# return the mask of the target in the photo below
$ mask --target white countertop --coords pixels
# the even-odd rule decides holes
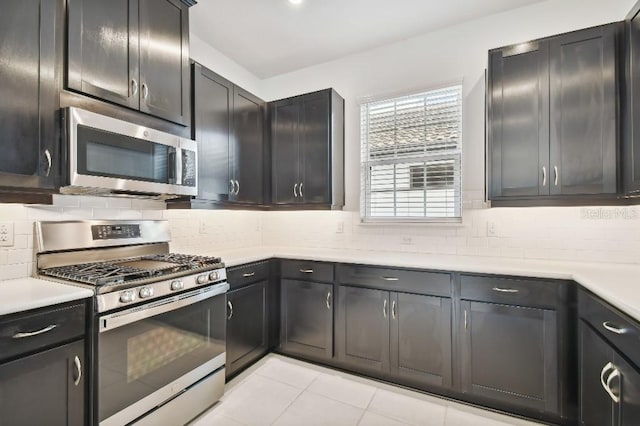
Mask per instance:
[[[0,281],[0,315],[4,315],[57,304],[92,297],[93,291],[83,288],[60,283],[32,278],[23,278],[19,279]]]
[[[566,262],[516,259],[489,257],[446,255],[436,255],[394,252],[326,249],[270,248],[235,250],[214,254],[223,258],[227,267],[258,261],[274,257],[308,260],[351,263],[450,271],[507,275],[567,280],[573,280],[640,322],[640,265],[601,263]],[[213,254],[203,250],[200,254]]]

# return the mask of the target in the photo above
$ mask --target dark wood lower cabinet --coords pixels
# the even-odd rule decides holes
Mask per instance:
[[[630,364],[606,341],[585,323],[581,321],[580,328],[580,409],[579,420],[581,425],[588,426],[623,426],[640,424],[640,373]]]
[[[267,291],[268,281],[262,281],[227,293],[227,351],[226,372],[227,378],[254,361],[266,353],[268,349],[268,324]]]
[[[331,359],[333,355],[333,284],[284,279],[281,282],[281,341],[280,348],[283,352],[301,356],[307,356],[313,359]]]
[[[450,387],[452,383],[451,356],[451,300],[447,298],[435,297],[348,286],[340,286],[339,291],[338,320],[336,330],[338,338],[338,360],[351,368],[361,371],[384,375],[400,382],[420,387],[428,386]]]
[[[4,426],[22,425],[80,426],[85,424],[85,378],[88,372],[84,366],[84,341],[78,341],[0,365],[0,424]],[[78,374],[76,356],[80,363],[82,374]]]
[[[452,386],[452,356],[451,299],[403,293],[391,293],[391,373],[403,382],[448,388]]]
[[[389,297],[390,293],[386,291],[346,286],[341,286],[339,290],[338,305],[339,312],[337,329],[340,337],[338,356],[339,360],[357,369],[363,369],[381,373],[389,370],[390,354],[389,342],[390,334],[390,328],[388,319],[390,303]]]
[[[473,302],[462,300],[461,305],[462,318],[460,318],[461,366],[462,391],[491,401],[500,402],[517,407],[522,407],[540,412],[554,414],[559,411],[558,390],[558,362],[556,318],[556,312],[551,310],[485,303]]]

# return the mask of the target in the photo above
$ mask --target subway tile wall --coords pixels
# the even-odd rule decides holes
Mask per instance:
[[[162,202],[132,199],[57,195],[53,206],[29,206],[0,204],[0,222],[11,222],[14,227],[14,246],[0,248],[0,280],[32,276],[35,257],[33,229],[35,220],[119,219],[169,219],[173,239],[171,249],[177,252],[188,252],[214,255],[222,250],[259,247],[344,248],[348,249],[443,254],[597,262],[640,263],[640,207],[493,208],[484,210],[481,203],[466,203],[463,223],[459,225],[390,225],[362,224],[358,213],[345,211],[263,212],[231,211],[165,210]]]

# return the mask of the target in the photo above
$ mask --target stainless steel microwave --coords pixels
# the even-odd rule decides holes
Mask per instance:
[[[84,110],[71,107],[64,110],[66,136],[68,147],[68,186],[61,188],[62,193],[105,195],[110,194],[121,195],[154,196],[161,198],[197,195],[197,145],[195,141]]]

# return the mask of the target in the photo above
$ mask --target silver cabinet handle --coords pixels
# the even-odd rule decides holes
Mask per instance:
[[[395,277],[382,277],[383,280],[388,281],[399,281],[399,278]]]
[[[240,186],[239,182],[240,181],[236,180],[235,181],[236,188],[235,195],[238,195],[239,194]]]
[[[618,327],[611,322],[610,321],[606,321],[602,323],[602,325],[606,330],[619,335],[625,334],[627,331],[627,329]]]
[[[546,166],[544,166],[542,167],[543,177],[543,181],[542,185],[543,187],[546,186],[547,179],[547,175]]]
[[[227,320],[230,320],[232,318],[233,314],[233,306],[231,302],[232,301],[227,301],[227,305],[229,309],[229,314],[227,318]]]
[[[74,381],[74,386],[78,386],[81,380],[82,376],[82,365],[80,360],[78,356],[75,356],[74,360],[74,364],[76,369],[76,377]]]
[[[497,287],[493,287],[493,291],[505,293],[518,293],[519,291],[518,289],[504,288]]]
[[[138,91],[138,82],[134,79],[132,79],[131,82],[131,87],[132,97],[137,95]]]
[[[303,195],[303,183],[300,183],[299,186],[299,195],[302,199]]]
[[[387,318],[388,314],[387,310],[388,306],[388,302],[387,299],[384,299],[383,306],[383,315],[385,319]]]
[[[45,172],[45,176],[48,177],[50,174],[52,166],[52,157],[50,152],[49,149],[45,149],[44,153],[47,163],[47,167]]]
[[[230,195],[235,195],[235,186],[233,180],[231,180],[229,181],[230,185]]]
[[[620,397],[615,395],[611,389],[611,382],[615,377],[619,377],[620,373],[618,369],[610,362],[603,367],[600,376],[601,385],[613,401],[617,404],[620,400]],[[609,371],[611,372],[605,382],[604,378],[605,374]]]
[[[244,273],[243,276],[244,277],[246,278],[255,276],[255,272],[250,272],[252,273]]]
[[[466,309],[464,312],[464,329],[467,330],[468,330],[468,313]]]
[[[557,166],[554,166],[554,185],[557,186],[558,186],[558,181],[559,177],[558,168]]]
[[[142,86],[142,95],[143,99],[148,99],[149,95],[149,89],[146,83],[143,83]]]
[[[57,324],[53,324],[41,329],[36,331],[30,332],[20,332],[16,333],[11,337],[14,339],[18,339],[31,337],[43,334],[51,331],[57,327]]]
[[[395,319],[396,319],[397,314],[396,316],[397,305],[395,299],[392,303],[392,311],[391,309],[392,314],[392,318]]]
[[[314,270],[312,269],[300,269],[298,270],[302,273],[310,274],[314,272]]]
[[[294,196],[294,198],[298,198],[298,195],[297,190],[298,184],[296,184],[298,183],[294,184],[293,192]]]
[[[331,293],[330,290],[327,294],[326,299],[326,306],[328,310],[331,310],[330,297],[331,299]]]

